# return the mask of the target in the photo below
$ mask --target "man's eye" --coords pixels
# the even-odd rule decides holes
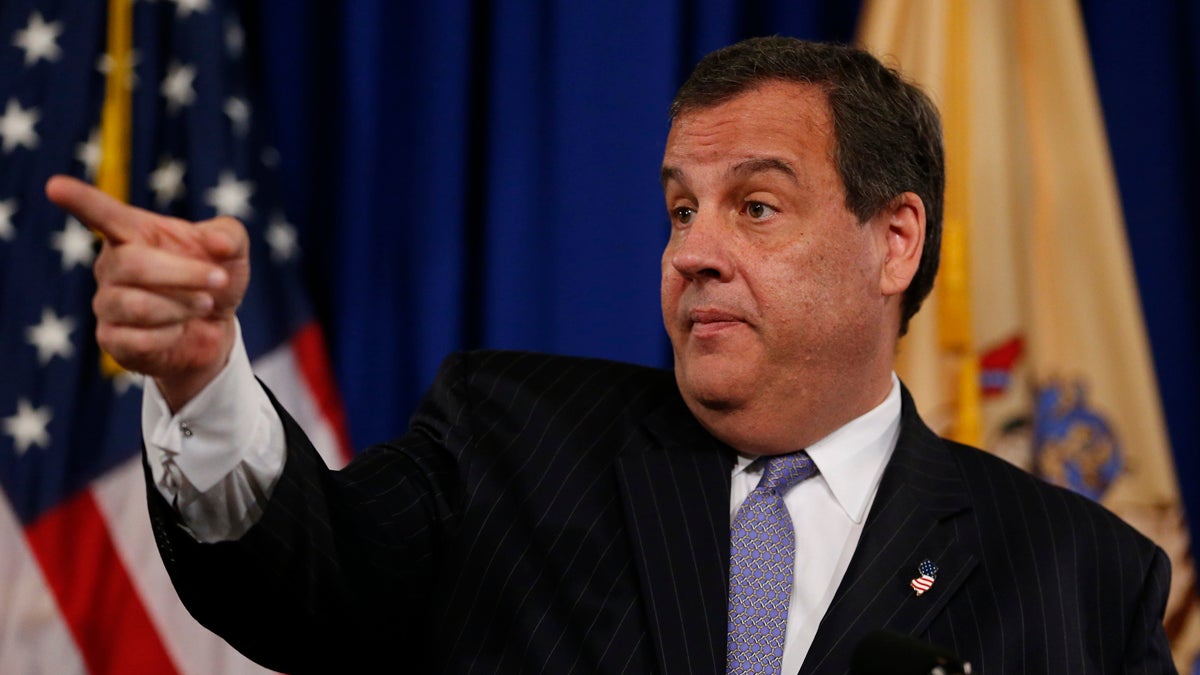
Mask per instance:
[[[777,212],[773,207],[760,202],[749,202],[746,207],[746,212],[751,218],[758,219],[765,218]]]
[[[689,224],[692,220],[695,214],[695,210],[688,207],[678,207],[673,210],[674,219],[681,224]]]

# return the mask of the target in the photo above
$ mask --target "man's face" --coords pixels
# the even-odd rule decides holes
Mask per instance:
[[[887,227],[872,220],[862,224],[846,207],[844,187],[834,164],[834,135],[825,93],[813,86],[771,81],[718,106],[687,112],[676,119],[668,137],[663,164],[663,181],[672,230],[663,254],[661,291],[664,322],[673,346],[678,384],[692,412],[720,438],[749,453],[771,453],[798,449],[792,442],[812,442],[818,438],[784,438],[767,428],[782,416],[804,416],[824,435],[881,400],[878,373],[889,374],[894,325],[889,325],[888,299],[880,286],[880,269],[887,254]],[[870,405],[858,411],[866,388]]]

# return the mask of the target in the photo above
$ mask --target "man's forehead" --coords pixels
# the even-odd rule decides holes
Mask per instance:
[[[820,87],[790,82],[772,81],[716,105],[682,111],[675,119],[667,139],[659,180],[665,186],[671,183],[688,184],[700,174],[725,179],[735,179],[775,172],[795,183],[801,182],[799,177],[813,172],[816,167],[833,161],[836,141],[826,95]]]
[[[670,158],[687,154],[699,156],[711,149],[726,154],[736,146],[736,154],[747,156],[779,154],[771,149],[813,138],[823,143],[835,137],[831,111],[825,93],[817,86],[774,81],[746,91],[734,97],[713,105],[683,110],[673,121],[666,140],[664,163],[674,165]]]
[[[672,118],[671,131],[690,125],[694,120],[716,110],[745,108],[751,111],[759,107],[764,100],[776,100],[788,102],[795,111],[817,119],[813,121],[830,119],[830,108],[828,90],[821,84],[774,78],[750,84],[734,93],[719,96],[708,102],[694,102],[678,111]]]

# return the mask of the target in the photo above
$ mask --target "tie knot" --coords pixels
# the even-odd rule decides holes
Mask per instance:
[[[758,460],[764,466],[764,474],[755,490],[773,491],[781,494],[794,485],[814,475],[817,471],[816,466],[805,450],[782,455],[763,457]]]

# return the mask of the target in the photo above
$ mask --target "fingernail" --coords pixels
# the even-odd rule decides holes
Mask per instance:
[[[207,281],[209,288],[220,288],[224,286],[227,281],[228,275],[223,269],[218,268],[209,273]]]
[[[202,293],[196,296],[195,305],[195,309],[200,313],[206,314],[212,310],[214,306],[214,300],[212,296],[206,293]]]

